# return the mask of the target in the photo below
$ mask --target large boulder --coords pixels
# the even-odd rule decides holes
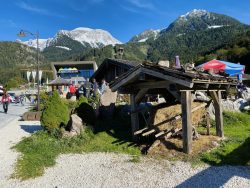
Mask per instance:
[[[65,131],[63,135],[65,137],[70,137],[80,135],[81,131],[84,131],[82,130],[86,127],[83,124],[82,120],[78,115],[74,114],[72,114],[70,118],[70,120],[67,127],[68,127],[69,131]]]

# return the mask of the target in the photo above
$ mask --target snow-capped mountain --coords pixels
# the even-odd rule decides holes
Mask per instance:
[[[158,37],[158,33],[159,34],[161,30],[160,29],[156,30],[150,29],[148,30],[146,30],[139,34],[131,38],[132,39],[128,42],[144,42],[148,40],[149,39],[154,39],[154,40]]]
[[[46,47],[50,46],[50,42],[52,39],[50,38],[48,39],[39,39],[38,42],[39,48],[42,52]],[[19,41],[22,43],[27,45],[31,47],[37,48],[37,40],[35,39],[31,39],[28,41],[23,42]]]
[[[231,17],[224,15],[211,12],[204,10],[195,9],[185,14],[180,16],[164,30],[161,31],[161,33],[168,32],[173,32],[179,34],[188,33],[186,32],[193,31],[197,31],[211,29],[217,29],[222,27],[235,26],[242,24],[237,20]]]
[[[121,44],[121,42],[113,37],[109,32],[101,29],[95,29],[80,27],[73,30],[59,30],[53,38],[45,39],[39,39],[39,47],[41,51],[50,46],[59,46],[61,45],[57,45],[57,41],[62,39],[63,37],[67,37],[71,39],[79,42],[84,46],[95,48],[104,47],[102,46],[110,45]],[[23,42],[22,43],[32,47],[36,48],[37,44],[36,45],[36,40],[31,40]],[[65,48],[64,49],[68,48],[67,44],[64,46],[60,46]]]
[[[116,39],[108,32],[104,30],[100,29],[94,29],[88,28],[80,27],[70,31],[66,30],[61,30],[57,33],[52,42],[56,40],[57,40],[57,38],[62,36],[65,35],[71,38],[72,39],[77,41],[83,44],[83,45],[87,44],[91,46],[92,48],[96,48],[105,46],[110,45],[121,44],[121,42]]]
[[[186,13],[186,14],[180,16],[179,18],[185,20],[187,20],[191,18],[198,17],[205,17],[209,18],[211,16],[210,12],[209,12],[205,10],[197,9],[195,9],[191,11]]]

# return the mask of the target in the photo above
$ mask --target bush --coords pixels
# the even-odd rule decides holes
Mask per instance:
[[[76,108],[77,115],[81,118],[83,122],[89,125],[94,125],[95,123],[96,118],[94,108],[93,110],[92,106],[85,102],[83,102],[79,105],[80,106]]]
[[[100,96],[97,92],[96,95],[92,96],[88,98],[88,103],[95,109],[99,106],[100,100]]]
[[[62,99],[63,101],[67,106],[70,112],[71,111],[73,110],[71,109],[75,109],[77,107],[77,103],[78,102],[65,99]]]
[[[40,95],[40,109],[43,110],[44,110],[45,107],[48,102],[49,98],[49,95],[45,92],[41,92]]]
[[[9,79],[5,86],[6,90],[10,90],[12,88],[16,88],[21,85],[26,83],[26,80],[22,79],[24,78],[18,77],[13,77],[15,78],[11,78],[10,81]]]
[[[88,103],[88,99],[84,96],[81,96],[77,102],[77,107],[78,107],[83,103]]]
[[[59,131],[60,129],[60,127],[65,127],[67,124],[69,120],[69,110],[67,106],[61,99],[57,91],[53,93],[53,94],[49,99],[44,108],[44,110],[42,114],[41,121],[42,126],[51,133],[54,133]]]

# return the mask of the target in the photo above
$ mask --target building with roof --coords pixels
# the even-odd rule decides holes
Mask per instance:
[[[101,65],[99,67],[97,71],[93,74],[91,78],[95,78],[99,83],[102,79],[104,79],[108,82],[114,81],[113,80],[117,77],[118,77],[132,68],[133,68],[140,64],[140,62],[132,61],[128,60],[116,59],[107,58],[109,59],[105,59]]]
[[[64,62],[52,62],[51,65],[53,71],[53,75],[55,79],[58,77],[60,77],[74,84],[80,84],[84,81],[90,78],[98,68],[96,62],[92,61],[66,61]]]

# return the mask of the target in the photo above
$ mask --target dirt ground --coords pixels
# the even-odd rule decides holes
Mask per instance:
[[[182,158],[186,156],[187,155],[183,153],[182,148],[182,139],[178,138],[172,138],[165,140],[164,138],[160,140],[160,144],[157,146],[150,149],[148,153],[149,155],[164,156],[171,158]],[[218,146],[218,142],[220,141],[220,138],[212,135],[199,135],[201,136],[197,139],[193,140],[192,145],[192,151],[190,155],[189,153],[189,157],[191,157],[197,155],[206,151],[210,150],[215,147]],[[158,140],[154,142],[159,142]]]

